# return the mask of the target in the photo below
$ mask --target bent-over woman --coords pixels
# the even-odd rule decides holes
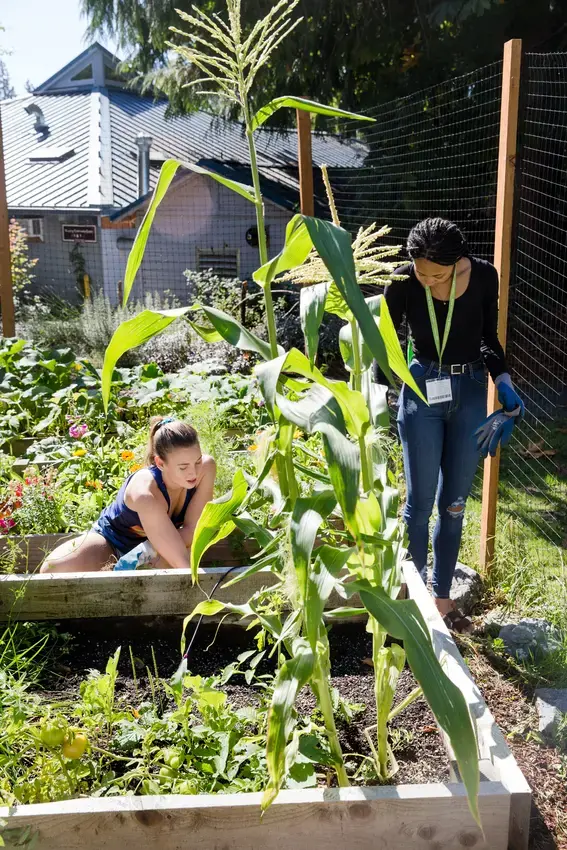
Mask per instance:
[[[144,542],[148,540],[156,553],[153,562],[145,565],[155,567],[188,568],[190,547],[197,522],[207,502],[212,499],[216,470],[214,458],[202,454],[197,433],[191,425],[170,417],[155,417],[151,422],[146,463],[146,467],[131,474],[120,489],[113,503],[105,509],[89,531],[61,545],[48,556],[41,567],[41,572],[70,572],[106,569],[111,566]]]

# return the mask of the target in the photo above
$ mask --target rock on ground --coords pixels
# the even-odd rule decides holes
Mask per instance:
[[[558,730],[561,722],[567,715],[567,689],[540,688],[535,691],[536,701],[536,707],[539,719],[539,731],[546,740],[551,743],[555,743]]]
[[[471,568],[459,562],[456,567],[450,594],[451,598],[456,604],[459,610],[466,615],[470,614],[481,601],[483,593],[483,583],[479,574]]]
[[[541,659],[561,647],[561,636],[558,629],[545,620],[536,618],[524,618],[516,624],[507,624],[500,629],[499,638],[503,641],[507,652],[519,661],[525,661]]]

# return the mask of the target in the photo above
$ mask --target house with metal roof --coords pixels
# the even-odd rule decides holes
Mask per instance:
[[[247,143],[242,124],[203,112],[169,118],[167,101],[142,95],[131,89],[119,71],[119,60],[96,42],[30,94],[0,103],[1,109],[9,215],[19,220],[28,234],[30,255],[38,259],[35,285],[73,302],[82,296],[85,276],[91,288],[103,290],[113,302],[118,301],[127,257],[164,160],[171,158],[200,165],[246,183],[251,183]],[[226,276],[247,278],[257,266],[257,236],[254,207],[249,201],[207,177],[181,168],[156,216],[134,292],[137,298],[148,292],[172,292],[183,302],[186,292],[185,269],[210,269]],[[282,247],[286,223],[299,207],[299,196],[296,131],[261,129],[255,135],[261,176],[270,253],[275,255]],[[368,149],[362,142],[321,133],[313,133],[313,163],[349,169],[362,165]]]

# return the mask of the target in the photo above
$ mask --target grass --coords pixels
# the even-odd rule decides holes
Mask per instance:
[[[529,442],[525,437],[503,452],[497,517],[495,559],[491,571],[485,577],[490,605],[500,605],[521,616],[543,618],[558,626],[563,634],[563,649],[532,667],[531,675],[537,672],[541,678],[558,686],[567,686],[567,487],[565,481],[567,466],[567,429],[565,420],[557,421],[539,444],[555,454],[537,457],[536,442],[531,453],[526,450]],[[479,548],[481,508],[480,495],[477,491],[468,501],[460,560],[479,571]]]

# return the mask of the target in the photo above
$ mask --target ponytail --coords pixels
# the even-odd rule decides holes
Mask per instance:
[[[146,466],[153,466],[156,455],[165,461],[171,451],[181,448],[189,448],[196,445],[199,441],[197,432],[194,427],[184,422],[171,417],[155,416],[150,420],[150,430],[145,461]]]

